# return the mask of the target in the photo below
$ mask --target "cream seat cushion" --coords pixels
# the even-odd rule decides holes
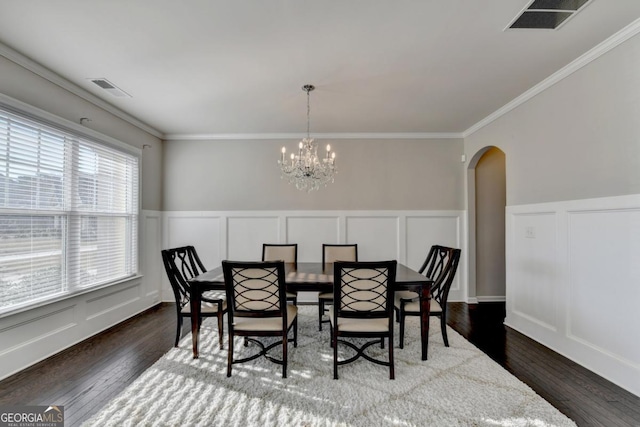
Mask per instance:
[[[238,331],[246,330],[249,331],[278,331],[282,330],[282,317],[260,317],[256,318],[252,317],[240,317],[234,316],[234,329]],[[286,305],[287,313],[287,329],[289,328],[295,319],[298,311],[297,306],[290,304]]]
[[[333,292],[327,292],[325,293],[319,293],[318,297],[319,299],[328,300],[332,300],[334,299],[334,295]]]
[[[222,311],[225,311],[227,306],[225,299],[226,295],[224,291],[211,291],[203,293],[202,297],[213,300],[218,299],[222,300]],[[206,301],[202,301],[201,306],[201,313],[216,313],[218,310],[218,304]],[[191,312],[189,303],[182,308],[181,313],[187,314]]]
[[[339,330],[347,332],[385,332],[389,330],[389,321],[388,317],[372,319],[359,319],[338,317],[337,321]],[[333,311],[334,307],[332,305],[329,309],[329,319],[332,325],[334,318]]]
[[[416,299],[416,301],[412,301],[405,304],[405,312],[410,313],[420,313],[419,299],[418,301],[419,296],[416,292],[408,291],[397,291],[394,296],[394,304],[396,308],[400,309],[401,299]],[[443,311],[439,303],[436,300],[432,299],[430,301],[430,313],[439,313]]]

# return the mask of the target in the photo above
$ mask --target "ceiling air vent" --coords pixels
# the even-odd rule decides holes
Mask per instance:
[[[509,25],[508,29],[556,29],[563,24],[592,0],[533,0],[525,10]]]
[[[131,97],[131,96],[104,78],[91,78],[90,81],[105,91],[116,97]]]

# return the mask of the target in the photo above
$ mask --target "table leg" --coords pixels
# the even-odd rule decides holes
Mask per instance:
[[[199,289],[193,289],[197,287],[191,284],[190,289],[191,327],[192,336],[193,352],[193,358],[196,359],[199,357],[198,346],[198,340],[199,336],[200,324],[199,320],[201,315],[201,293]]]
[[[428,352],[429,324],[430,298],[430,285],[425,285],[421,287],[420,296],[420,326],[421,334],[422,356],[422,360],[427,360]]]

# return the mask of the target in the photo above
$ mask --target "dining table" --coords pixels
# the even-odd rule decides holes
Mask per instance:
[[[334,279],[334,267],[332,263],[323,264],[316,262],[300,262],[296,263],[285,263],[285,281],[288,292],[332,292]],[[406,290],[416,291],[420,299],[420,323],[422,360],[427,360],[428,352],[430,289],[434,281],[403,264],[398,263],[393,291]],[[191,321],[193,352],[193,359],[199,358],[198,345],[202,296],[204,292],[225,290],[225,284],[222,266],[218,266],[199,275],[188,281],[190,289]]]

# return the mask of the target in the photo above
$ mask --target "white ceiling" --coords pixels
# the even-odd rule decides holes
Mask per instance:
[[[594,0],[558,30],[504,30],[531,0],[144,0],[0,0],[0,42],[88,91],[169,137],[177,135],[270,134],[306,132],[306,95],[300,87],[309,82],[317,87],[311,94],[311,133],[461,133],[639,18],[640,0]],[[86,79],[104,77],[133,97],[116,99]]]

